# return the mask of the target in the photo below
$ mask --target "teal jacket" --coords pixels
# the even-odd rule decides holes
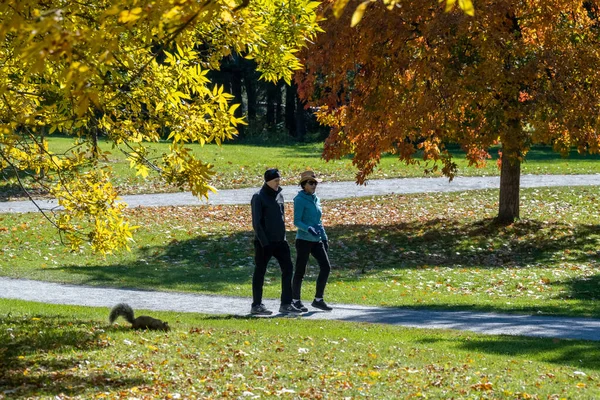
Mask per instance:
[[[307,194],[304,190],[300,190],[294,199],[294,225],[298,228],[297,231],[296,239],[300,239],[313,242],[326,241],[328,240],[326,233],[321,221],[322,213],[320,199],[314,194]],[[307,231],[307,229],[312,226],[320,233],[320,236],[314,236]]]

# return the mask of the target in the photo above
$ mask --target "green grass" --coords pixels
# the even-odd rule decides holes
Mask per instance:
[[[253,318],[156,312],[151,315],[169,321],[174,330],[168,333],[131,331],[126,325],[109,326],[107,321],[108,309],[52,305],[0,299],[0,397],[13,398],[260,398],[336,398],[535,399],[593,399],[600,393],[600,348],[593,342],[482,335],[454,331],[413,329],[332,321],[310,321],[299,318]]]
[[[497,190],[391,196],[323,202],[325,223],[331,243],[330,258],[334,267],[325,293],[328,301],[374,305],[512,312],[536,314],[600,317],[600,274],[597,269],[600,244],[600,217],[597,212],[600,187],[524,189],[521,195],[523,219],[508,227],[495,226],[492,220],[497,210]],[[252,232],[249,206],[209,206],[175,207],[129,210],[132,223],[140,226],[132,252],[102,258],[84,250],[73,254],[62,246],[54,229],[37,214],[0,216],[0,275],[13,277],[82,284],[210,293],[250,297],[253,267]],[[273,261],[266,276],[265,297],[279,297],[279,268]],[[311,300],[318,271],[312,259],[303,288],[303,298]],[[292,209],[288,205],[286,218],[289,230],[288,239],[293,246]]]
[[[215,165],[216,174],[211,184],[220,189],[260,186],[264,172],[267,168],[276,167],[282,171],[284,184],[295,184],[301,172],[308,168],[313,169],[327,181],[351,181],[355,179],[356,170],[350,157],[341,160],[325,161],[321,158],[323,143],[317,143],[274,145],[239,144],[234,141],[221,146],[211,145],[203,146],[191,145],[195,153],[204,161]],[[600,173],[600,156],[581,155],[573,150],[568,158],[563,158],[546,146],[536,146],[528,153],[526,161],[522,166],[522,174],[583,174]],[[106,141],[100,141],[100,147],[111,152],[107,160],[100,164],[111,166],[115,175],[114,182],[122,194],[169,192],[178,190],[166,185],[152,174],[146,179],[136,176],[122,152],[111,147]],[[394,155],[385,155],[370,179],[374,179],[424,176],[424,168],[432,168],[433,162],[423,162],[419,165],[407,165],[398,161]],[[469,167],[464,157],[464,153],[456,147],[452,147],[452,152],[459,167],[459,176],[485,176],[500,175],[496,163],[498,155],[496,148],[491,151],[492,158],[483,169]],[[22,196],[15,177],[0,180],[0,192],[3,198],[15,198]],[[49,148],[56,153],[64,152],[71,147],[71,141],[64,137],[49,137]],[[147,144],[151,150],[150,157],[158,157],[168,150],[168,142]],[[35,193],[39,189],[30,184],[30,189]],[[430,175],[440,176],[439,171]]]

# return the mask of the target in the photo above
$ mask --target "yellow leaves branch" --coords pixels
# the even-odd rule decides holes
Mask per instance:
[[[458,0],[458,5],[460,9],[464,11],[467,15],[474,16],[474,7],[472,3],[472,0]],[[450,12],[455,6],[457,2],[457,0],[439,0],[439,3],[443,3],[445,1],[446,3],[445,8],[445,12]]]
[[[246,121],[235,116],[237,105],[230,104],[233,98],[220,87],[212,87],[207,77],[208,67],[216,68],[221,57],[234,52],[244,52],[255,58],[267,79],[290,79],[292,71],[301,67],[295,52],[319,31],[315,9],[318,3],[308,0],[267,0],[256,2],[225,0],[158,2],[147,0],[100,0],[92,6],[78,2],[23,0],[0,2],[0,92],[2,96],[0,146],[2,168],[9,165],[20,171],[31,170],[43,180],[64,209],[56,223],[75,250],[87,240],[96,251],[106,253],[127,247],[133,230],[122,217],[123,204],[115,201],[116,192],[110,183],[110,174],[93,162],[85,164],[92,152],[75,151],[60,155],[40,150],[40,143],[28,144],[20,135],[23,127],[37,133],[39,128],[47,134],[58,132],[72,136],[75,142],[89,140],[102,133],[120,149],[128,148],[130,164],[143,178],[155,170],[170,183],[189,189],[202,198],[215,189],[209,184],[214,172],[213,166],[198,159],[182,145],[186,143],[220,143],[237,135],[236,126]],[[144,142],[157,141],[165,130],[171,132],[172,152],[157,160],[149,157]],[[211,44],[207,63],[197,53],[195,47],[204,41]]]
[[[57,198],[58,202],[64,209],[58,220],[59,230],[64,233],[72,249],[78,251],[82,243],[82,234],[87,230],[85,236],[94,251],[104,254],[110,254],[116,249],[124,248],[129,249],[129,244],[132,240],[132,233],[138,227],[130,226],[122,212],[127,204],[118,201],[118,196],[109,180],[109,173],[103,169],[98,169],[79,174],[74,178],[52,188],[51,193]]]
[[[474,16],[475,11],[472,0],[438,0],[439,3],[445,3],[445,12],[449,12],[453,10],[458,2],[458,7],[466,14],[470,16]],[[351,20],[351,27],[354,27],[360,23],[369,5],[376,2],[378,0],[367,0],[360,3],[353,12]],[[336,18],[339,18],[342,14],[349,1],[350,0],[336,0],[333,5],[333,13]],[[396,6],[401,4],[403,0],[382,0],[384,5],[390,10],[392,10]]]

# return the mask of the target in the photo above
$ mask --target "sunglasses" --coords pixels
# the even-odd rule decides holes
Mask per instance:
[[[306,182],[308,183],[307,184],[312,186],[313,185],[317,185],[318,183],[317,181],[311,180]]]

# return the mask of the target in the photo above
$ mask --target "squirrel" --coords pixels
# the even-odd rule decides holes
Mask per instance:
[[[168,323],[149,316],[140,316],[134,319],[134,311],[128,304],[120,303],[113,307],[108,318],[112,325],[119,316],[123,316],[128,322],[132,324],[132,329],[143,329],[169,331],[170,329]]]

